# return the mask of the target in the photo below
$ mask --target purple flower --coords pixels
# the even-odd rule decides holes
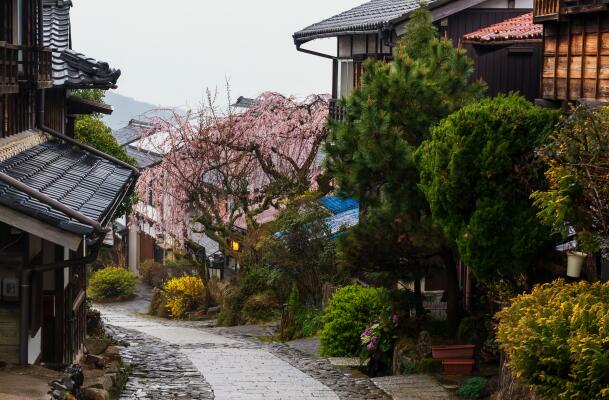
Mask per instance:
[[[376,336],[372,336],[370,340],[370,341],[367,346],[368,350],[372,350],[376,348],[377,340],[378,342],[378,337]]]

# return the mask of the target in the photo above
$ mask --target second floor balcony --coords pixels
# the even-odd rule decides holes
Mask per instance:
[[[30,84],[39,89],[52,87],[52,51],[49,49],[18,46],[4,42],[0,42],[0,94],[11,94],[19,92],[19,84]]]
[[[19,73],[19,47],[4,42],[0,42],[0,94],[6,94],[17,93],[19,89],[18,83]]]
[[[564,20],[564,17],[579,14],[583,14],[599,12],[604,12],[609,10],[609,0],[533,0],[533,15],[535,23],[541,23],[545,21],[555,21]]]

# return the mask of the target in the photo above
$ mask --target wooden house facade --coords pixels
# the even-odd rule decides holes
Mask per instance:
[[[587,1],[545,0],[535,0],[534,11],[534,21],[543,24],[543,69],[541,89],[541,95],[543,99],[562,102],[566,101],[609,102],[609,2],[593,0]]]
[[[112,111],[108,106],[80,99],[72,95],[73,89],[108,88],[115,87],[120,71],[71,50],[70,0],[0,0],[0,362],[19,364],[43,362],[59,365],[71,363],[82,353],[85,334],[86,290],[85,265],[95,259],[115,210],[132,189],[138,173],[133,167],[73,140],[74,116],[81,114]]]
[[[391,59],[394,46],[405,33],[405,25],[411,12],[418,8],[418,2],[408,0],[387,2],[383,0],[372,0],[357,7],[296,32],[293,36],[296,47],[300,51],[332,60],[332,98],[338,99],[349,94],[360,82],[363,61],[368,58]],[[509,50],[497,52],[497,48],[482,48],[471,43],[464,43],[463,39],[464,35],[496,23],[528,13],[533,9],[532,0],[461,0],[443,1],[438,0],[428,2],[433,21],[442,37],[446,36],[456,44],[461,44],[466,48],[476,67],[473,79],[482,79],[488,83],[488,95],[495,95],[502,92],[518,91],[531,100],[537,98],[539,85],[530,79],[539,75],[540,43],[515,46]],[[304,48],[307,43],[317,39],[336,36],[337,44],[336,54],[324,54]],[[334,100],[331,104],[331,113],[334,118],[341,118],[341,111]]]

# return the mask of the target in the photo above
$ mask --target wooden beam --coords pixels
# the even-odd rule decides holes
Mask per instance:
[[[572,19],[569,19],[568,26],[568,31],[567,36],[568,34],[567,47],[567,56],[566,75],[565,100],[571,100],[570,80],[571,64],[571,57],[572,35]]]
[[[0,222],[4,223],[44,239],[75,251],[79,248],[82,238],[78,235],[73,234],[59,229],[6,207],[0,205]]]
[[[599,98],[600,75],[601,59],[602,33],[601,30],[601,14],[597,14],[597,37],[596,60],[596,65],[595,88],[595,99]]]

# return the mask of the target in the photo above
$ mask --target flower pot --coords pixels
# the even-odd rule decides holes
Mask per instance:
[[[443,360],[448,359],[473,359],[474,355],[475,345],[452,345],[432,346],[432,357],[435,359],[439,359]]]
[[[584,261],[587,256],[587,253],[577,252],[570,252],[566,254],[568,258],[567,269],[567,276],[574,278],[580,278]]]
[[[473,372],[474,366],[474,360],[468,359],[450,359],[448,360],[443,360],[442,362],[444,373],[448,374],[457,375],[469,375]]]

